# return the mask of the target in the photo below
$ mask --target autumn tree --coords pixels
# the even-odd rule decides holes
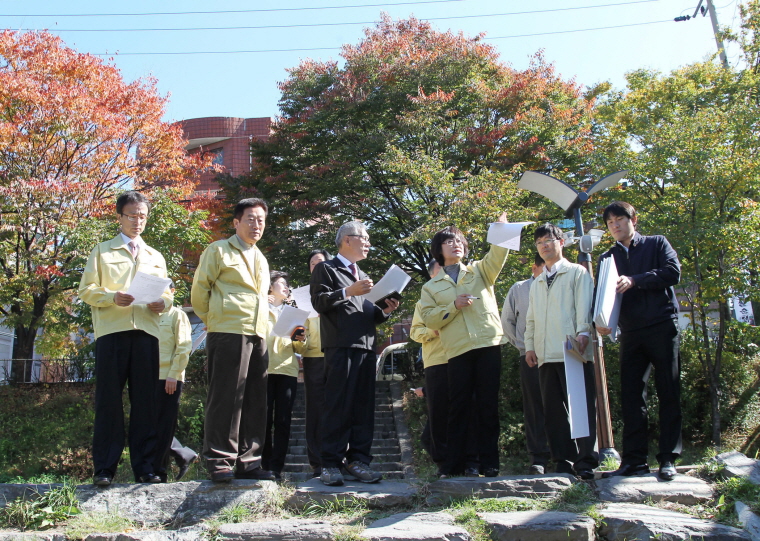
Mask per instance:
[[[433,231],[453,223],[468,233],[478,232],[472,254],[482,257],[485,225],[506,208],[512,220],[536,213],[523,209],[525,193],[517,194],[516,181],[525,169],[562,170],[585,179],[584,161],[591,148],[589,136],[591,102],[583,97],[578,85],[561,79],[539,54],[528,69],[519,72],[500,62],[494,48],[478,37],[437,31],[417,19],[394,21],[386,16],[357,44],[342,47],[343,64],[307,60],[289,71],[289,76],[281,85],[280,114],[267,141],[253,142],[254,169],[249,175],[221,180],[229,198],[258,195],[270,203],[269,229],[262,243],[272,264],[305,275],[304,253],[316,246],[334,250],[334,233],[339,224],[354,218],[367,223],[374,248],[369,262],[379,274],[393,262],[422,278],[427,278],[428,245]]]
[[[683,309],[691,318],[690,342],[684,345],[697,356],[710,396],[711,440],[718,446],[721,441],[721,407],[724,378],[723,370],[730,327],[728,300],[734,296],[756,299],[757,285],[753,276],[760,263],[757,241],[760,230],[758,199],[760,191],[760,109],[757,102],[758,77],[752,69],[742,70],[724,69],[713,61],[688,66],[665,75],[641,69],[630,74],[626,91],[615,95],[600,110],[599,157],[629,170],[629,186],[624,192],[608,195],[631,202],[641,214],[639,225],[643,233],[667,235],[682,263],[681,298],[687,302]]]
[[[60,304],[60,297],[75,288],[87,253],[99,238],[91,234],[103,228],[96,219],[112,214],[113,194],[129,185],[144,189],[169,184],[187,195],[193,188],[192,177],[201,163],[185,155],[181,128],[162,122],[166,99],[158,94],[155,79],[125,82],[115,67],[91,55],[77,53],[52,34],[41,32],[22,33],[6,31],[0,33],[0,312],[6,325],[15,330],[13,359],[31,359],[37,331],[45,325],[50,304]],[[14,363],[13,379],[20,378],[21,363]]]

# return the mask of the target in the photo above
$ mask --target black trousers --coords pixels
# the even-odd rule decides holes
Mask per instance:
[[[474,349],[448,360],[449,414],[447,429],[447,455],[445,463],[439,471],[443,474],[456,474],[464,470],[466,463],[468,430],[472,420],[477,418],[478,428],[478,453],[482,469],[499,469],[498,439],[499,435],[498,400],[498,391],[500,379],[501,357],[500,346],[496,346]],[[475,411],[472,410],[474,396]]]
[[[659,419],[660,429],[658,462],[673,461],[680,456],[682,449],[682,419],[680,399],[680,335],[676,320],[669,320],[641,329],[620,335],[620,362],[621,402],[624,426],[623,435],[623,464],[642,464],[647,462],[648,445],[647,384],[650,368],[654,368],[655,385],[659,403]]]
[[[520,355],[519,360],[519,367],[526,438],[526,445],[532,464],[546,465],[550,458],[550,451],[546,436],[544,414],[539,377],[539,371],[537,366],[529,367],[525,359],[525,355]]]
[[[156,387],[156,401],[157,411],[156,420],[157,444],[156,459],[154,465],[154,473],[165,479],[171,453],[172,445],[175,440],[174,435],[176,430],[178,417],[179,404],[183,386],[183,382],[177,380],[177,386],[174,394],[167,394],[165,388],[166,380],[158,380]]]
[[[567,388],[564,363],[558,362],[542,363],[539,369],[539,379],[545,417],[545,428],[552,459],[555,463],[557,472],[570,473],[583,469],[595,469],[599,464],[596,440],[596,399],[594,365],[590,362],[583,363],[583,371],[586,394],[586,402],[589,426],[589,437],[571,439]]]
[[[95,473],[105,473],[114,476],[125,445],[125,426],[122,397],[124,386],[128,382],[130,405],[128,436],[131,466],[136,480],[140,477],[153,472],[154,459],[156,451],[156,428],[155,384],[158,378],[159,352],[159,343],[157,338],[142,331],[135,330],[108,334],[98,338],[95,347],[96,363],[95,416],[93,440],[93,460]]]
[[[428,418],[421,436],[421,442],[433,461],[441,468],[445,464],[446,458],[447,431],[448,425],[449,399],[448,367],[446,363],[425,368],[425,396],[428,414]],[[478,454],[477,417],[471,416],[469,421],[466,446],[465,467],[479,469],[480,464]],[[473,397],[472,412],[476,411]]]
[[[236,467],[239,472],[249,471],[261,466],[261,453],[265,438],[267,403],[267,379],[268,357],[265,338],[228,333],[209,333],[207,337],[208,367],[209,382],[206,405],[204,449],[203,453],[211,473]]]
[[[262,468],[276,472],[282,472],[284,467],[289,444],[293,406],[296,398],[297,390],[297,377],[278,374],[269,374],[267,385],[267,418],[266,437],[262,455]]]
[[[324,408],[321,420],[323,436],[321,454],[323,467],[337,467],[343,462],[361,461],[369,464],[372,459],[371,450],[374,432],[376,355],[373,351],[355,348],[326,348],[325,353],[325,375]]]
[[[325,365],[324,357],[306,357],[302,358],[303,367],[305,402],[305,433],[308,459],[312,469],[317,470],[321,469],[321,418],[324,407]]]

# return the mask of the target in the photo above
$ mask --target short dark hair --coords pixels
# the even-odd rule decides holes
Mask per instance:
[[[123,214],[123,209],[126,205],[143,203],[147,205],[149,211],[150,209],[150,202],[145,195],[136,191],[133,190],[122,193],[116,200],[116,210],[117,214]]]
[[[540,256],[538,252],[536,252],[534,256],[534,265],[537,266],[543,266],[545,263],[544,259]]]
[[[534,241],[535,241],[545,236],[549,236],[556,239],[562,239],[563,235],[562,231],[557,225],[546,223],[536,228],[534,232]]]
[[[309,268],[311,264],[311,259],[317,255],[321,255],[327,260],[331,259],[331,255],[327,250],[323,249],[313,249],[309,254],[307,260],[307,268]]]
[[[433,238],[431,244],[431,255],[442,267],[446,264],[442,252],[442,246],[444,242],[450,239],[458,238],[463,241],[465,253],[463,257],[467,257],[469,250],[468,242],[462,231],[454,226],[448,226],[437,232]]]
[[[239,220],[242,219],[245,210],[249,208],[260,207],[264,210],[265,214],[268,214],[268,207],[266,203],[263,199],[257,198],[249,198],[239,201],[236,205],[234,211],[234,218]]]
[[[272,284],[277,280],[281,278],[284,279],[286,286],[289,287],[289,274],[284,271],[280,271],[274,270],[270,272],[270,281],[269,294],[272,290]]]
[[[621,201],[614,201],[605,208],[603,212],[603,220],[605,224],[611,216],[622,217],[626,217],[632,220],[636,217],[636,210],[631,204]]]

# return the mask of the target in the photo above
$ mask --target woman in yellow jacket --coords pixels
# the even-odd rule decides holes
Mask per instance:
[[[294,340],[272,335],[272,330],[290,293],[287,273],[273,270],[270,274],[270,287],[269,322],[267,337],[267,347],[269,358],[267,388],[267,414],[266,437],[262,455],[262,469],[271,471],[277,479],[281,479],[281,473],[284,467],[289,443],[292,412],[297,390],[297,380],[299,368],[296,353],[302,353],[305,349],[305,339],[302,332],[294,336]]]
[[[478,423],[478,448],[482,473],[489,477],[497,477],[499,470],[498,439],[499,435],[498,396],[501,362],[500,343],[503,335],[498,304],[495,297],[493,286],[506,261],[508,249],[493,245],[482,260],[465,265],[461,261],[468,253],[468,244],[462,232],[452,225],[436,233],[431,244],[431,253],[444,270],[423,286],[420,302],[420,313],[425,326],[432,331],[437,330],[448,361],[449,401],[446,458],[439,471],[443,477],[464,474],[468,424],[475,418]],[[506,214],[502,214],[498,221],[506,222]],[[475,412],[470,410],[475,395]]]

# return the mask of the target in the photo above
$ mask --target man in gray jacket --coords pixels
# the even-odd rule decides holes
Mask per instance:
[[[544,416],[537,366],[530,367],[525,360],[526,352],[524,342],[524,336],[530,289],[534,279],[540,275],[544,267],[544,259],[536,252],[531,268],[532,278],[515,283],[510,289],[504,303],[501,315],[502,326],[504,331],[504,343],[509,343],[520,351],[519,363],[520,379],[523,401],[523,408],[527,450],[531,458],[530,475],[545,474],[545,468],[551,457],[545,431]]]

